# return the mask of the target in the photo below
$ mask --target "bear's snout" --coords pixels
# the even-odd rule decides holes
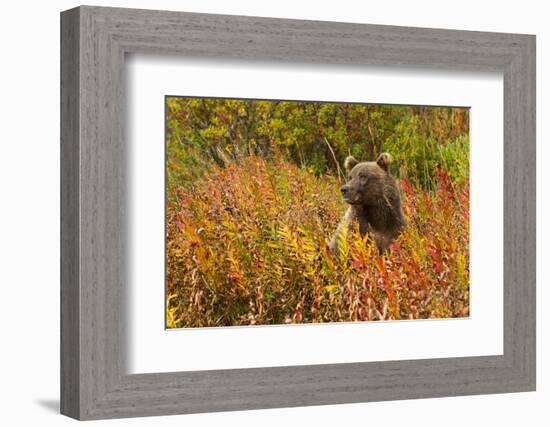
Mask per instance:
[[[340,191],[341,191],[342,196],[345,197],[349,194],[349,188],[346,184],[345,186],[341,187]]]

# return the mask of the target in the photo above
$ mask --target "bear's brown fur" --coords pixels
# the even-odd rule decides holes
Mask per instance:
[[[382,153],[375,162],[359,162],[352,156],[347,157],[344,164],[349,176],[349,182],[341,188],[342,196],[349,206],[330,243],[330,248],[334,253],[338,253],[338,243],[345,228],[349,229],[356,221],[359,225],[359,231],[363,237],[367,232],[375,243],[381,255],[386,250],[393,240],[397,238],[405,224],[405,219],[401,207],[400,193],[396,183],[389,171],[389,165],[392,157],[387,153]]]

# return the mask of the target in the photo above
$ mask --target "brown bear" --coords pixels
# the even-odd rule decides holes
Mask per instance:
[[[349,182],[340,189],[344,200],[349,206],[330,243],[330,248],[334,253],[338,253],[338,243],[345,228],[350,228],[356,221],[359,225],[359,231],[363,237],[367,232],[374,241],[380,254],[385,252],[393,240],[397,238],[405,224],[405,219],[401,207],[400,193],[394,178],[390,175],[389,166],[392,157],[387,153],[381,153],[375,162],[358,162],[352,155],[346,158],[344,165],[349,177]]]

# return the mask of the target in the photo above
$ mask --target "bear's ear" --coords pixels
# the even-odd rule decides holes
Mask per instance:
[[[392,160],[392,158],[390,154],[386,152],[380,154],[376,161],[376,162],[381,168],[387,172],[389,170],[389,166]]]
[[[353,156],[349,156],[345,159],[344,166],[345,168],[348,173],[353,169],[353,167],[359,163]]]

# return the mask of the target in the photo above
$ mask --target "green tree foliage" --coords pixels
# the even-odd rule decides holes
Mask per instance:
[[[238,162],[241,158],[252,155],[268,159],[282,158],[302,167],[318,176],[325,174],[339,175],[344,158],[350,154],[361,160],[372,160],[382,151],[389,151],[394,157],[394,173],[399,177],[408,176],[413,182],[432,190],[437,166],[446,168],[453,180],[466,177],[469,169],[468,146],[469,110],[465,108],[433,107],[307,102],[168,97],[166,101],[168,181],[169,186],[187,185],[214,165],[223,166],[229,161]]]

